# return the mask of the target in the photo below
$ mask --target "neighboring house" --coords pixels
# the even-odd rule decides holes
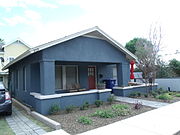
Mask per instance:
[[[8,70],[6,70],[2,71],[2,68],[11,61],[13,60],[18,56],[26,51],[30,48],[25,42],[20,39],[16,39],[16,40],[10,43],[5,45],[3,44],[1,44],[0,49],[0,56],[1,60],[0,63],[1,61],[0,68],[0,81],[4,83],[7,88],[8,82]]]
[[[49,109],[53,104],[57,104],[63,109],[71,105],[80,106],[87,100],[91,105],[96,100],[102,100],[106,101],[111,93],[111,89],[101,90],[97,90],[97,84],[105,79],[117,78],[117,86],[127,86],[129,81],[130,72],[130,68],[129,61],[137,58],[121,45],[97,27],[94,27],[89,29],[52,41],[30,49],[5,66],[4,69],[9,69],[9,75],[10,73],[9,82],[9,88],[15,98],[27,104],[32,106],[35,110],[43,114],[47,114]],[[71,92],[76,90],[78,90],[82,92]]]
[[[134,82],[144,83],[143,76],[142,77],[142,72],[134,72]]]
[[[178,77],[176,78],[157,78],[156,77],[155,82],[158,83],[158,88],[161,88],[165,90],[174,91],[180,91],[180,83],[179,85],[180,81],[180,78]]]

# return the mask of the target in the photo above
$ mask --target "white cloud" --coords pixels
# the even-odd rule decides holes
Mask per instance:
[[[31,6],[40,7],[55,8],[56,8],[58,7],[54,4],[50,4],[52,3],[45,2],[42,0],[0,0],[0,7],[9,8],[17,7],[21,7],[25,8],[31,5]]]
[[[9,18],[4,18],[4,20],[8,25],[13,26],[17,25],[18,24],[25,24],[30,26],[31,27],[38,25],[40,22],[41,24],[41,15],[39,13],[32,10],[25,10],[22,16],[17,15]]]
[[[32,10],[25,10],[24,14],[26,15],[24,16],[32,20],[37,20],[41,19],[41,15],[37,12]]]
[[[178,6],[178,0],[171,1],[157,0],[146,1],[142,0],[125,0],[86,0],[56,0],[59,5],[50,4],[41,0],[2,0],[5,1],[11,1],[10,6],[12,7],[21,4],[22,8],[28,5],[33,5],[39,7],[49,7],[54,8],[59,7],[63,7],[63,5],[75,5],[79,7],[84,10],[84,14],[82,16],[66,21],[62,19],[58,21],[54,21],[42,22],[40,14],[34,11],[30,10],[26,10],[23,16],[25,17],[17,16],[13,17],[6,20],[9,24],[14,25],[20,23],[28,24],[27,25],[32,28],[32,33],[25,32],[21,32],[20,37],[32,45],[38,45],[64,36],[94,26],[98,26],[108,34],[116,40],[124,45],[127,42],[135,37],[141,37],[148,38],[149,29],[151,24],[157,22],[162,25],[163,43],[164,49],[162,50],[166,53],[170,53],[178,49],[180,50],[179,45],[179,39],[178,35],[180,35],[180,21],[178,18],[180,10]],[[4,6],[8,4],[8,3],[4,2]],[[2,5],[1,0],[0,1],[0,6]]]
[[[0,26],[4,26],[5,24],[0,22]]]
[[[18,24],[22,24],[27,23],[27,21],[24,17],[20,16],[15,16],[11,18],[4,18],[4,19],[8,25],[13,26],[17,25]]]

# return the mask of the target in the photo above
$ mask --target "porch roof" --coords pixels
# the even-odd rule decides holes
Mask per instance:
[[[113,39],[107,34],[98,27],[97,26],[81,31],[59,39],[55,40],[49,42],[38,46],[33,48],[31,48],[25,52],[9,63],[5,66],[4,65],[3,70],[7,69],[8,68],[15,63],[28,56],[34,53],[50,47],[58,44],[75,38],[81,36],[91,37],[105,40],[109,42],[109,43],[115,47],[120,51],[126,54],[126,58],[130,60],[137,60],[137,57],[129,51],[119,43]]]

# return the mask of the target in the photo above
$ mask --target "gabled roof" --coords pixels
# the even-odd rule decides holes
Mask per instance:
[[[105,40],[110,43],[115,47],[122,52],[126,54],[126,57],[130,60],[137,60],[137,57],[129,51],[119,43],[113,39],[98,27],[96,26],[73,34],[66,36],[62,38],[60,38],[56,40],[51,41],[47,43],[37,46],[33,48],[31,48],[25,52],[9,63],[5,66],[4,66],[3,70],[7,69],[10,66],[33,53],[37,52],[50,47],[58,44],[75,38],[80,36],[84,36],[97,38]]]
[[[7,44],[3,45],[2,48],[3,48],[12,44],[16,42],[18,42],[28,47],[28,48],[32,48],[30,46],[21,39],[19,38],[16,39],[12,41]]]

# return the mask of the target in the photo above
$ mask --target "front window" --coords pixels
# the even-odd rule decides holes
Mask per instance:
[[[55,88],[58,89],[72,89],[77,83],[78,85],[78,67],[74,65],[56,65],[55,68]]]
[[[78,82],[77,81],[77,67],[75,66],[67,66],[66,69],[66,88],[68,89],[69,88],[70,89],[74,87],[74,84],[75,86]]]

